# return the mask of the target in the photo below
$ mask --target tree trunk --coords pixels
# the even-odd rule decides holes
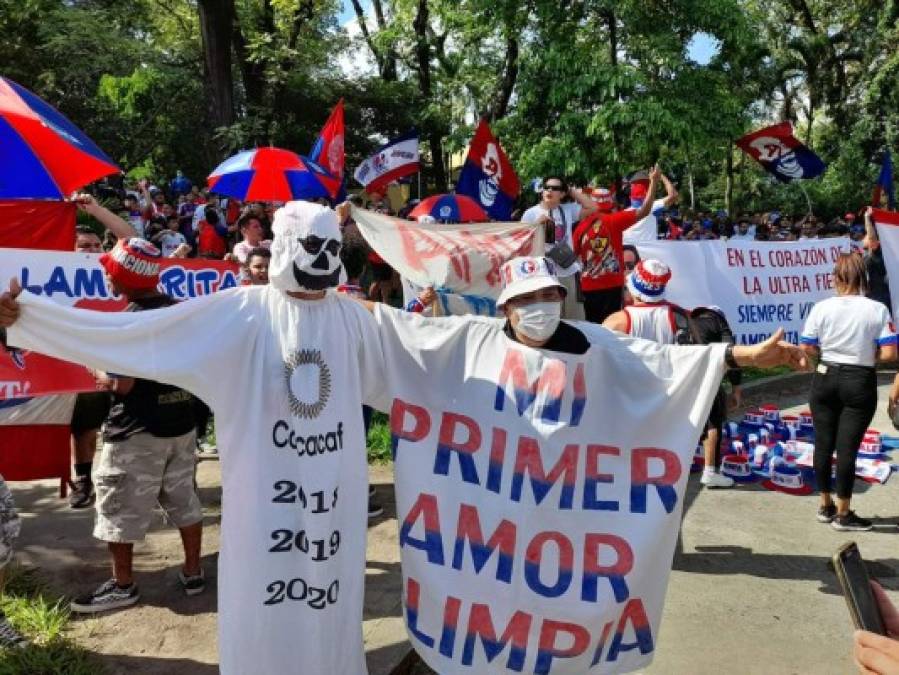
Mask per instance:
[[[519,44],[517,36],[510,33],[506,41],[506,54],[502,79],[495,98],[486,116],[491,123],[504,117],[508,111],[508,105],[516,83],[518,73],[519,53]]]
[[[210,95],[210,108],[211,118],[215,127],[230,126],[234,121],[234,112],[231,46],[234,15],[234,0],[197,0],[198,11],[206,74],[206,80]]]
[[[446,192],[447,188],[447,177],[444,162],[442,142],[442,134],[438,131],[433,131],[428,134],[428,142],[430,146],[432,163],[432,173],[436,190],[441,193]]]

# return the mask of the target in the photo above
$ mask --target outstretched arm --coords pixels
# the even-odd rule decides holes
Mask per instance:
[[[75,197],[76,203],[81,210],[92,216],[119,239],[135,237],[137,233],[131,225],[98,203],[94,197],[88,194],[80,194]]]
[[[665,174],[661,174],[661,180],[666,190],[666,195],[664,199],[664,203],[665,207],[669,207],[677,201],[679,194],[671,181]]]
[[[754,345],[739,345],[733,347],[733,355],[735,360],[740,367],[752,366],[762,368],[768,368],[785,365],[795,370],[808,370],[810,361],[805,352],[799,347],[784,340],[784,329],[780,328],[765,341]]]
[[[226,291],[198,298],[169,307],[141,312],[106,313],[67,307],[28,292],[22,293],[18,281],[13,281],[8,292],[0,295],[0,327],[6,328],[8,345],[31,350],[99,370],[168,383],[191,391],[211,404],[218,392],[224,390],[221,364],[231,360],[239,361],[245,352],[251,350],[255,332],[252,310],[244,311],[245,293]]]

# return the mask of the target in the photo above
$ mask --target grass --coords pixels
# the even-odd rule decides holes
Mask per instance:
[[[8,580],[4,594],[0,599],[0,607],[5,613],[10,623],[31,641],[32,645],[25,649],[0,649],[0,675],[100,675],[105,671],[87,652],[65,636],[69,613],[65,600],[51,592],[38,578],[34,571],[16,567],[7,568]]]
[[[367,442],[368,450],[368,461],[371,463],[384,464],[388,463],[392,460],[391,451],[391,441],[388,416],[382,413],[375,412],[373,416],[371,426],[369,430]]]
[[[763,369],[751,367],[742,368],[743,378],[744,383],[787,373],[792,372],[788,366],[779,366],[767,369]]]

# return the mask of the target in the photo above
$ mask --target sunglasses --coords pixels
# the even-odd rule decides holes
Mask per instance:
[[[563,186],[559,185],[544,185],[542,190],[546,190],[562,192],[564,190]]]
[[[626,271],[632,271],[636,268],[636,263],[626,262],[625,261],[624,266],[624,267]]]

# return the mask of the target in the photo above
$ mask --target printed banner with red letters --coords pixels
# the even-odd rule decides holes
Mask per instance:
[[[544,250],[543,228],[530,223],[517,222],[503,223],[495,222],[471,224],[424,224],[391,217],[354,207],[352,214],[363,236],[381,257],[403,277],[419,288],[430,287],[437,289],[446,313],[452,313],[459,300],[475,308],[461,313],[495,314],[495,301],[502,289],[500,267],[508,260],[519,256],[542,255]],[[485,304],[490,306],[490,311],[476,311]],[[451,301],[443,300],[448,294],[458,296]]]
[[[638,250],[642,259],[654,258],[663,261],[671,268],[672,276],[666,290],[665,299],[689,310],[699,306],[715,306],[723,310],[738,344],[754,344],[765,340],[779,327],[785,328],[787,340],[796,344],[808,313],[817,301],[833,295],[832,272],[838,255],[849,250],[849,240],[844,237],[793,242],[722,241],[683,242],[679,241],[638,242]]]
[[[584,355],[532,349],[507,339],[502,320],[456,316],[427,319],[378,304],[375,309],[388,377],[371,405],[390,412],[403,582],[403,614],[412,645],[433,670],[444,675],[539,673],[547,675],[605,675],[635,671],[647,665],[654,656],[693,449],[724,372],[724,346],[674,348],[642,340],[622,340],[596,324],[578,324],[591,346]]]
[[[62,304],[101,311],[120,311],[128,303],[108,289],[98,254],[1,248],[0,253],[0,277],[5,285],[13,276],[32,292],[49,297]],[[37,353],[12,349],[0,351],[0,401],[25,399],[36,396],[95,390],[94,378],[84,367],[50,358]],[[213,260],[169,258],[162,261],[159,290],[176,300],[184,300],[236,286],[239,282],[238,266],[233,263]],[[0,424],[5,424],[6,412],[12,412],[15,406],[0,407]]]

